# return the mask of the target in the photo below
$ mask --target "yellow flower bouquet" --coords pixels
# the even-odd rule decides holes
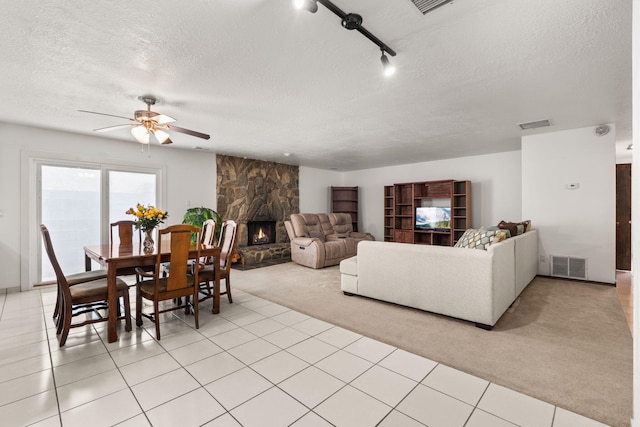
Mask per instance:
[[[158,209],[151,205],[145,206],[137,204],[136,208],[129,208],[125,213],[130,215],[134,215],[137,219],[135,227],[145,232],[150,231],[157,227],[160,224],[168,217],[168,213],[162,210]]]

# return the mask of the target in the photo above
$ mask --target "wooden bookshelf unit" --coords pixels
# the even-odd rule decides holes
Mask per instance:
[[[389,185],[384,187],[384,240],[393,242],[432,245],[453,246],[466,230],[471,227],[471,181],[440,180],[436,181],[414,182]],[[416,229],[416,211],[417,207],[450,207],[450,229]]]
[[[358,232],[358,186],[348,187],[341,187],[331,186],[331,213],[350,213],[352,220],[352,227],[354,232]]]

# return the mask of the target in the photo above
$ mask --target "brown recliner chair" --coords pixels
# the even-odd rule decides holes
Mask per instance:
[[[343,259],[357,255],[357,243],[362,240],[375,240],[371,233],[360,233],[352,231],[351,215],[344,213],[340,213],[322,214],[292,214],[289,221],[284,221],[291,243],[291,256],[293,261],[301,265],[316,269],[339,264]]]

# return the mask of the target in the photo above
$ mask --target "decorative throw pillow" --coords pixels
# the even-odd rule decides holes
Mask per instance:
[[[531,230],[531,221],[529,220],[516,223],[517,222],[507,222],[503,220],[498,224],[498,228],[509,230],[511,238],[512,237],[522,234],[527,231]]]
[[[487,230],[499,230],[504,233],[504,239],[510,238],[511,236],[510,230],[508,229],[502,229],[497,226],[490,226],[492,227],[488,227]]]
[[[486,250],[491,244],[504,240],[506,238],[506,234],[501,230],[467,229],[455,245],[455,247]]]

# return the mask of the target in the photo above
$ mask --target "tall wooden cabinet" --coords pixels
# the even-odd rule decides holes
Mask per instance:
[[[341,187],[331,186],[331,213],[350,213],[352,220],[352,227],[354,232],[358,232],[358,186],[348,187]]]
[[[436,181],[416,182],[396,184],[384,187],[384,240],[403,243],[450,246],[454,245],[467,228],[471,228],[471,181],[440,180]],[[448,207],[450,211],[450,229],[416,229],[416,211],[417,207]]]
[[[394,192],[394,185],[384,186],[384,241],[394,242],[393,234],[394,236],[394,207],[395,203]]]

